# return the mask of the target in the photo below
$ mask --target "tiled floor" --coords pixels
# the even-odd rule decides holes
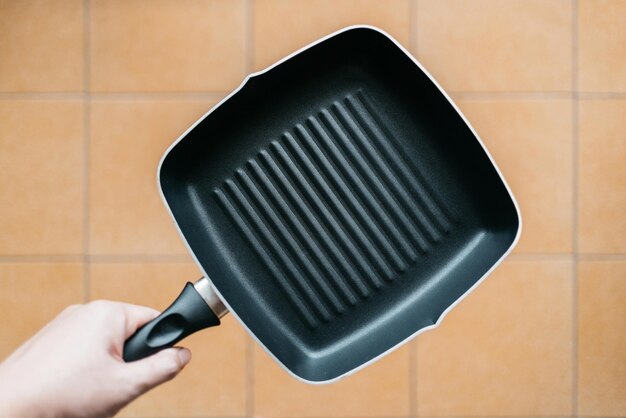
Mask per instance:
[[[295,382],[254,345],[233,318],[225,318],[224,325],[186,340],[195,357],[181,376],[127,407],[122,417],[505,417],[626,416],[626,32],[626,0],[0,0],[0,317],[0,358],[4,357],[66,305],[103,297],[164,308],[184,282],[199,275],[161,204],[155,182],[157,162],[169,143],[251,72],[332,31],[351,24],[366,23],[384,28],[410,50],[448,91],[478,131],[507,178],[521,205],[525,229],[514,255],[435,329],[369,368],[332,386],[314,387]]]
[[[448,316],[437,332],[426,333],[417,340],[417,411],[420,416],[495,416],[502,415],[525,416],[570,416],[572,412],[572,322],[572,262],[568,260],[507,261],[470,297]]]
[[[90,239],[88,243],[90,254],[186,254],[185,249],[156,191],[156,165],[164,151],[174,139],[213,105],[214,101],[146,100],[125,101],[111,100],[92,100],[90,111],[90,123],[89,222]]]

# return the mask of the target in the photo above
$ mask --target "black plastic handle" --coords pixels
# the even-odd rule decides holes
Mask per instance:
[[[165,348],[169,348],[187,336],[201,329],[219,325],[220,320],[194,288],[193,284],[188,282],[176,300],[163,312],[159,316],[138,329],[125,343],[123,353],[123,358],[126,362],[138,360],[151,355]]]

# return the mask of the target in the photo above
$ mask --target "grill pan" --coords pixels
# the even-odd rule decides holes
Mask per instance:
[[[345,28],[292,55],[264,71],[249,76],[239,88],[199,120],[168,149],[160,164],[158,177],[161,194],[185,242],[207,278],[186,286],[177,300],[157,318],[142,328],[125,343],[124,359],[133,361],[171,345],[198,329],[219,324],[219,317],[229,310],[279,363],[297,378],[310,383],[330,382],[371,362],[437,322],[509,253],[519,237],[521,221],[515,200],[483,144],[448,97],[424,70],[390,35],[370,26]]]

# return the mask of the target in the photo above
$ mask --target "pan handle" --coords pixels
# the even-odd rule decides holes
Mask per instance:
[[[138,360],[151,355],[163,349],[171,347],[187,336],[202,329],[220,325],[220,319],[227,311],[217,296],[212,290],[207,279],[203,277],[194,284],[188,282],[176,300],[164,311],[157,317],[140,328],[124,343],[123,358],[126,362]]]

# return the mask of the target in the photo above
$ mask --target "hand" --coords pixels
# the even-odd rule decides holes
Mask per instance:
[[[111,417],[127,404],[150,389],[176,376],[190,360],[190,351],[184,348],[171,348],[139,361],[126,363],[121,359],[124,341],[139,327],[157,316],[158,312],[149,308],[116,302],[97,301],[82,305],[76,305],[68,307],[34,336],[20,347],[0,365],[0,416],[13,418],[24,417]]]

